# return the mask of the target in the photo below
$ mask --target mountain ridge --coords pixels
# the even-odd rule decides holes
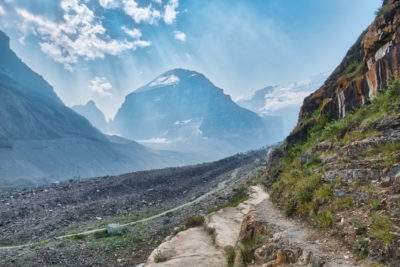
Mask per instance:
[[[85,118],[64,105],[47,82],[23,63],[9,47],[9,39],[4,33],[0,32],[0,54],[5,60],[0,61],[0,158],[1,188],[31,186],[80,177],[90,177],[125,173],[130,171],[164,167],[194,162],[189,158],[174,152],[152,150],[133,141],[123,144],[115,138],[105,136]]]
[[[180,149],[189,147],[184,143],[195,145],[212,148],[217,146],[211,142],[219,143],[223,146],[221,142],[225,143],[232,147],[225,155],[266,145],[263,139],[263,131],[267,132],[267,137],[269,129],[265,127],[264,123],[260,117],[253,112],[238,106],[234,103],[229,95],[224,94],[223,90],[217,87],[202,74],[194,71],[179,68],[166,71],[145,85],[127,95],[123,103],[112,121],[112,131],[131,139],[138,140],[158,140],[175,144],[182,143],[181,147],[174,147]],[[271,142],[276,140],[277,136],[273,136]]]
[[[94,126],[100,130],[104,133],[108,133],[108,123],[103,113],[97,106],[93,100],[89,100],[86,104],[82,105],[75,105],[71,107],[71,109],[89,120],[92,124]]]

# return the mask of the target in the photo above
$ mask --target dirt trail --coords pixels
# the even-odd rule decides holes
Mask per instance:
[[[223,248],[227,246],[232,246],[233,248],[236,244],[238,239],[243,218],[250,210],[253,207],[261,202],[268,197],[264,190],[259,186],[254,186],[250,188],[249,199],[236,207],[228,207],[213,213],[206,217],[206,225],[211,228],[215,228],[215,244],[219,247]]]
[[[270,200],[268,196],[264,201],[255,207],[256,212],[263,222],[273,233],[272,240],[275,240],[277,245],[283,250],[289,248],[293,250],[299,249],[302,251],[303,257],[312,257],[316,259],[324,259],[325,264],[323,264],[324,267],[329,266],[365,266],[360,262],[356,262],[353,255],[339,241],[314,230],[302,223],[288,218],[284,215],[282,211],[276,208]],[[293,266],[303,266],[302,261]]]
[[[167,237],[165,242],[152,252],[145,266],[149,267],[160,266],[175,266],[182,267],[191,265],[216,267],[225,266],[226,262],[224,248],[227,246],[235,246],[238,239],[243,218],[253,206],[258,204],[264,200],[268,196],[260,186],[253,186],[250,190],[249,199],[241,204],[237,207],[228,207],[207,215],[205,225],[215,229],[215,243],[210,233],[209,235],[204,227],[191,228],[185,231],[179,233],[173,237]],[[156,259],[161,255],[168,260],[160,263],[155,263]]]
[[[315,259],[320,262],[318,266],[363,266],[352,259],[353,257],[337,240],[326,238],[322,240],[309,239],[316,232],[301,223],[289,219],[270,202],[269,196],[264,190],[262,186],[251,186],[250,193],[249,199],[241,204],[237,207],[229,207],[210,214],[206,217],[205,226],[215,228],[214,241],[212,235],[208,234],[205,227],[201,227],[191,228],[174,236],[167,237],[165,241],[156,249],[152,253],[149,257],[147,262],[144,266],[150,267],[177,266],[190,266],[194,264],[197,266],[226,266],[226,255],[224,248],[236,246],[238,241],[241,228],[244,216],[250,212],[256,212],[261,219],[263,224],[267,226],[272,232],[272,240],[283,250],[288,248],[293,249],[300,249],[302,256],[300,260],[296,263],[283,265],[286,266],[311,266],[310,258]],[[161,256],[167,261],[157,263],[154,261]],[[259,264],[254,263],[247,266],[267,266],[265,263]],[[321,264],[321,259],[326,262]],[[320,232],[319,237],[324,236]]]

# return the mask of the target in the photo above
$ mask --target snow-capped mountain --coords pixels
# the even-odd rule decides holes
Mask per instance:
[[[120,138],[106,136],[90,124],[88,120],[64,105],[47,82],[22,62],[9,47],[9,39],[4,33],[0,32],[0,173],[0,188],[32,185],[64,180],[75,177],[89,177],[116,174],[138,170],[157,168],[186,163],[182,161],[176,153],[154,151],[135,142],[126,140],[122,142]]]
[[[70,108],[87,119],[88,119],[91,124],[104,133],[108,133],[108,125],[104,115],[100,109],[98,108],[93,100],[89,100],[85,105],[75,105]]]
[[[204,75],[197,72],[183,69],[174,69],[164,73],[127,96],[123,104],[116,115],[112,123],[113,131],[118,133],[125,137],[136,140],[152,147],[174,149],[181,151],[200,153],[215,158],[229,154],[262,146],[276,141],[278,137],[273,135],[276,125],[265,126],[264,121],[256,114],[235,104],[228,95],[224,94],[223,90],[213,85]]]
[[[321,86],[326,79],[329,73],[322,73],[324,74],[315,75],[308,79],[292,83],[286,86],[268,86],[257,91],[249,97],[240,99],[236,102],[238,105],[251,110],[263,117],[268,116],[277,116],[282,118],[284,128],[283,133],[284,136],[288,135],[295,125],[296,125],[300,108],[303,103],[303,99]]]

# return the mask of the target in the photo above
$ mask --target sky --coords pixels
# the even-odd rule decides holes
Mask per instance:
[[[375,11],[382,4],[379,0],[196,0],[5,0],[0,0],[0,29],[10,36],[12,48],[20,58],[49,82],[66,105],[71,106],[93,100],[105,114],[107,119],[112,118],[127,95],[169,69],[184,68],[201,72],[234,99],[250,95],[255,91],[268,85],[284,85],[303,80],[314,75],[331,71],[339,64],[347,51],[361,33],[373,20]]]

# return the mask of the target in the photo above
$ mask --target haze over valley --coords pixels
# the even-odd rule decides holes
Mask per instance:
[[[332,0],[276,1],[264,0],[240,1],[218,0],[191,1],[175,0],[2,0],[0,4],[0,266],[134,266],[138,267],[199,266],[215,267],[264,266],[400,266],[400,4],[400,0]]]

